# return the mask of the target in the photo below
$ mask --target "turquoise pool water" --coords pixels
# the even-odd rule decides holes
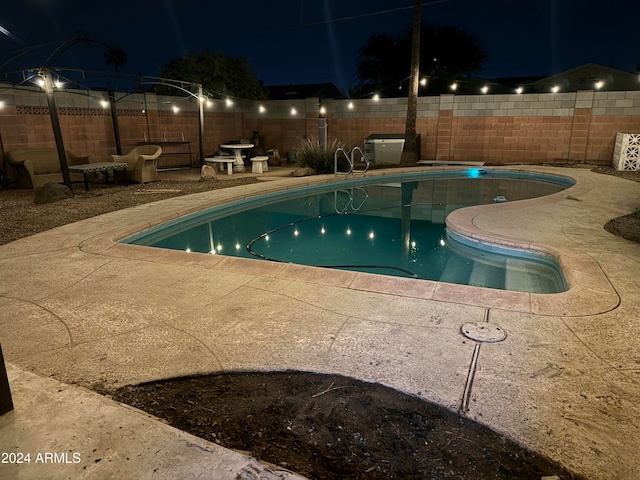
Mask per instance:
[[[551,257],[495,248],[482,248],[447,233],[444,222],[446,215],[457,208],[486,203],[501,203],[553,194],[574,184],[567,178],[521,172],[468,169],[462,170],[360,179],[341,184],[287,191],[229,204],[175,220],[127,238],[122,242],[194,252],[217,254],[359,271],[500,289],[539,293],[555,293],[567,290],[566,283],[558,265]]]

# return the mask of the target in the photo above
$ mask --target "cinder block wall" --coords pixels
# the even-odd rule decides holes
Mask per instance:
[[[526,163],[582,162],[609,164],[612,158],[616,132],[640,133],[640,91],[614,92],[579,91],[574,93],[505,95],[446,95],[419,98],[417,130],[421,135],[421,158],[428,160],[474,160],[505,164]],[[293,149],[300,138],[317,137],[320,106],[326,108],[329,141],[336,139],[350,146],[363,146],[364,139],[371,134],[404,133],[407,98],[340,100],[322,100],[311,98],[304,100],[278,101],[237,101],[230,105],[223,100],[214,100],[204,108],[204,154],[208,155],[218,150],[220,144],[231,140],[250,139],[256,130],[264,140],[263,149],[277,148],[282,155]],[[117,117],[123,152],[141,142],[169,142],[164,148],[167,155],[185,152],[185,146],[170,143],[187,141],[195,164],[198,157],[198,104],[195,98],[164,96],[148,93],[127,94],[116,93]],[[54,92],[65,148],[79,155],[89,155],[92,161],[106,161],[116,150],[111,111],[100,104],[106,98],[104,92],[63,90]],[[37,87],[17,87],[0,83],[0,138],[4,151],[29,147],[55,147],[48,107],[44,93]]]
[[[473,160],[508,164],[521,163],[587,162],[607,164],[611,162],[616,132],[635,133],[640,132],[640,91],[616,92],[579,91],[571,93],[484,95],[442,95],[438,97],[420,97],[417,130],[421,135],[421,159],[450,160]],[[349,144],[362,144],[364,138],[373,133],[404,133],[407,99],[355,100],[352,109],[345,100],[328,102],[329,131]]]

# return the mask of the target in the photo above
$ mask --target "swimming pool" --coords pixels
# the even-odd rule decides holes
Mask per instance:
[[[449,212],[466,206],[519,200],[552,194],[571,186],[573,181],[566,178],[532,173],[478,169],[454,170],[355,179],[334,184],[291,190],[231,203],[189,215],[128,237],[122,242],[194,252],[227,255],[439,281],[500,289],[539,293],[554,293],[567,290],[566,283],[557,262],[548,256],[491,247],[482,248],[447,232],[444,221]]]

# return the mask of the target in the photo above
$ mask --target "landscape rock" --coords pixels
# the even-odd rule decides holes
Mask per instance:
[[[73,192],[65,185],[54,183],[47,183],[35,191],[34,204],[47,204],[74,197],[73,196]]]
[[[297,168],[292,172],[292,176],[296,177],[300,177],[314,175],[316,174],[316,172],[313,168],[309,167],[303,167],[301,168]]]
[[[208,165],[203,165],[201,169],[200,181],[212,181],[217,180],[217,174],[215,170],[212,166]]]

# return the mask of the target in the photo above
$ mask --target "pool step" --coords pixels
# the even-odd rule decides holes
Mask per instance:
[[[507,271],[505,277],[505,285],[506,289],[515,291],[528,292],[532,291],[532,288],[538,288],[532,284],[533,278],[529,276],[523,268],[522,263],[516,260],[507,259],[506,264]]]
[[[526,265],[521,262],[516,260],[508,259],[507,261],[506,288],[510,290],[539,293],[547,293],[550,291],[554,291],[558,288],[555,279],[549,277],[549,271],[541,266],[534,264],[528,264]]]
[[[464,259],[458,256],[451,256],[447,261],[443,272],[439,280],[439,281],[443,282],[461,284],[466,284],[470,274],[472,262]]]
[[[491,288],[503,289],[505,285],[505,273],[503,268],[497,267],[477,260],[473,262],[473,267],[469,279],[469,285]]]

